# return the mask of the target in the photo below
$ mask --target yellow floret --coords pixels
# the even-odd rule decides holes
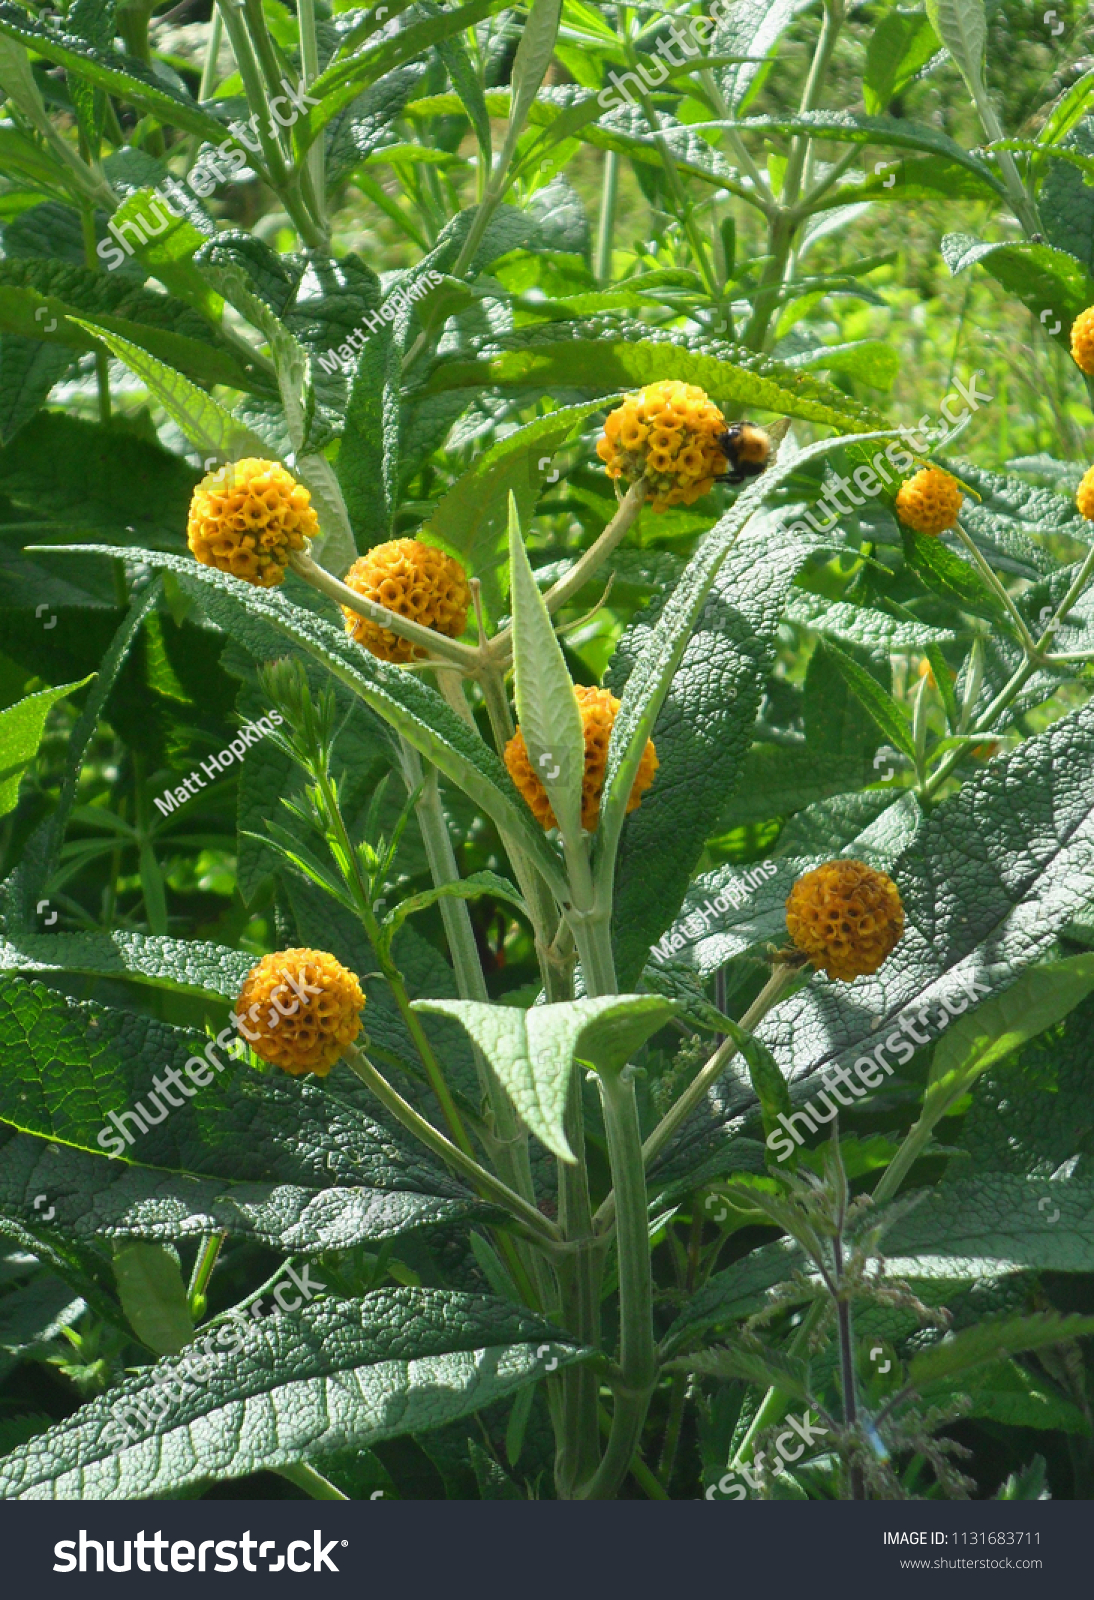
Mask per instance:
[[[296,1077],[309,1072],[326,1077],[345,1047],[357,1038],[365,998],[356,977],[328,953],[308,948],[294,948],[264,956],[246,977],[236,1008],[239,1029],[258,1056]]]
[[[198,561],[263,588],[282,584],[290,552],[303,550],[307,540],[316,537],[320,526],[308,492],[280,463],[246,457],[206,476],[193,492],[188,521],[188,545]]]
[[[727,471],[727,462],[716,442],[727,426],[723,414],[699,386],[665,379],[626,396],[622,404],[608,416],[596,450],[610,478],[634,481],[644,476],[647,483],[647,502],[657,513],[677,504],[690,504],[711,489],[715,477]]]
[[[1076,505],[1082,516],[1088,520],[1094,520],[1094,466],[1083,476],[1076,494]]]
[[[901,520],[910,528],[928,537],[936,537],[955,524],[963,502],[963,497],[955,479],[949,474],[938,468],[929,467],[921,470],[901,485],[896,498],[896,511]]]
[[[352,565],[342,581],[357,593],[399,615],[453,639],[464,631],[471,596],[463,567],[443,551],[413,539],[403,538],[374,547]],[[401,636],[343,607],[347,632],[366,649],[383,660],[403,664],[425,657],[422,651]]]
[[[1070,335],[1071,352],[1074,360],[1082,372],[1087,375],[1094,375],[1094,305],[1082,311],[1072,324]]]
[[[583,727],[585,754],[582,794],[581,826],[591,833],[597,827],[610,738],[620,701],[606,689],[576,685],[575,690]],[[532,766],[523,735],[519,727],[504,750],[504,759],[513,781],[542,827],[549,829],[557,826],[557,821],[541,779]],[[647,741],[627,804],[627,813],[637,808],[643,795],[652,783],[659,764],[653,742]]]
[[[853,859],[838,859],[804,874],[794,885],[787,901],[787,927],[791,940],[815,967],[844,982],[876,972],[892,951],[904,932],[904,914],[898,888],[886,874]]]

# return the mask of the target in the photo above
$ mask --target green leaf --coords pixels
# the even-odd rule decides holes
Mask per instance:
[[[671,693],[652,731],[659,763],[656,781],[629,819],[621,843],[613,917],[617,974],[624,985],[633,985],[651,945],[661,936],[686,892],[704,848],[742,777],[767,674],[773,661],[780,617],[794,577],[815,544],[813,539],[759,517],[728,554],[696,623],[673,680]],[[663,605],[656,599],[637,615],[622,637],[610,664],[605,682],[617,695],[651,646]]]
[[[602,409],[603,401],[597,400],[561,408],[513,430],[479,454],[437,505],[428,520],[428,528],[459,556],[469,573],[481,578],[488,615],[497,616],[502,608],[502,584],[508,535],[509,495],[514,495],[521,522],[528,522],[545,487],[549,460],[593,412]]]
[[[456,898],[471,900],[485,895],[504,900],[522,910],[526,909],[522,897],[510,882],[491,871],[485,870],[471,874],[467,877],[416,893],[399,902],[384,920],[384,928],[394,935],[408,917],[444,898]]]
[[[918,1388],[945,1378],[950,1378],[1001,1358],[1094,1334],[1094,1316],[1060,1316],[1054,1313],[990,1320],[952,1335],[916,1355],[911,1362],[907,1374],[908,1382]]]
[[[759,1103],[765,1136],[778,1127],[780,1112],[790,1116],[791,1104],[787,1082],[773,1055],[762,1043],[727,1018],[724,1027],[745,1060],[754,1092]]]
[[[286,639],[325,666],[384,721],[399,732],[504,829],[517,838],[561,899],[568,893],[558,860],[514,787],[501,761],[429,685],[358,648],[343,632],[314,613],[295,606],[278,590],[262,590],[195,562],[151,552],[125,556],[175,573],[182,588],[201,602],[205,612],[262,662],[284,653]]]
[[[0,1093],[0,1121],[30,1137],[9,1138],[0,1154],[0,1213],[32,1227],[40,1216],[33,1201],[46,1193],[52,1210],[47,1233],[84,1245],[107,1239],[180,1240],[220,1230],[293,1253],[312,1254],[397,1235],[413,1228],[491,1215],[489,1209],[440,1168],[401,1130],[390,1130],[356,1108],[357,1085],[347,1072],[338,1072],[325,1088],[226,1066],[223,1046],[206,1055],[211,1039],[129,1013],[70,1001],[40,986],[9,977],[0,980],[0,1033],[7,1067]],[[172,1108],[156,1074],[179,1103]]]
[[[102,661],[80,717],[69,741],[69,761],[55,808],[27,840],[18,864],[0,887],[0,913],[4,926],[13,930],[37,926],[35,906],[59,855],[65,828],[82,770],[82,765],[104,707],[139,630],[158,599],[160,585],[156,581],[137,589]]]
[[[1028,1178],[1010,1173],[982,1172],[972,1176],[949,1179],[929,1192],[913,1211],[894,1224],[885,1237],[885,1254],[890,1270],[903,1278],[978,1280],[1029,1270],[1087,1274],[1094,1270],[1094,1184],[1087,1178]]]
[[[514,496],[509,497],[509,532],[516,714],[533,768],[544,785],[568,850],[581,851],[582,797],[585,763],[584,729],[572,681],[543,598],[538,587],[524,545]]]
[[[360,1450],[386,1439],[433,1429],[509,1396],[542,1376],[546,1358],[565,1366],[584,1355],[558,1328],[495,1299],[430,1288],[380,1290],[359,1301],[322,1297],[290,1315],[270,1314],[259,1323],[236,1318],[209,1328],[191,1348],[122,1383],[0,1461],[0,1495],[11,1500],[70,1497],[87,1500],[168,1496],[205,1483],[295,1464],[305,1453],[317,1459],[348,1444]],[[139,1401],[163,1393],[169,1401],[160,1421],[133,1428]],[[148,1435],[131,1442],[131,1431]]]
[[[1001,613],[1001,604],[973,566],[937,538],[931,538],[903,526],[901,530],[906,561],[928,587],[952,605],[997,622]]]
[[[200,451],[209,451],[226,459],[237,459],[245,455],[268,457],[268,447],[261,438],[235,419],[214,399],[183,376],[128,340],[114,333],[100,322],[74,317],[72,321],[97,337],[145,383],[152,394],[191,443]]]
[[[1038,196],[1038,208],[1047,237],[1053,246],[1077,258],[1088,271],[1094,270],[1094,193],[1090,186],[1094,170],[1094,138],[1088,122],[1084,119],[1073,129],[1063,145],[1054,150]],[[1060,158],[1073,151],[1085,158],[1082,168]]]
[[[510,76],[511,98],[509,125],[499,164],[503,171],[507,167],[517,140],[548,69],[554,51],[562,8],[562,0],[533,0],[520,37]]]
[[[974,99],[978,101],[982,90],[982,73],[987,41],[987,21],[983,0],[926,0],[926,11],[935,33],[950,53]]]
[[[55,411],[42,413],[20,431],[17,445],[0,451],[0,492],[29,514],[27,520],[43,518],[110,536],[120,545],[138,541],[176,549],[183,548],[189,503],[198,475],[186,461],[139,434],[128,420],[115,416],[105,425]],[[62,562],[52,555],[44,558],[53,572],[65,571]]]
[[[20,777],[37,752],[49,712],[55,704],[90,681],[89,677],[78,682],[67,684],[30,695],[0,712],[0,818],[17,806]]]
[[[75,35],[48,27],[6,0],[0,6],[0,33],[93,85],[151,114],[167,126],[173,126],[217,144],[229,135],[227,127],[199,107],[196,101],[173,86],[169,78],[160,76],[150,65],[112,50],[99,49]]]
[[[827,641],[818,647],[824,651],[859,702],[871,717],[884,737],[888,739],[911,760],[915,760],[915,748],[908,722],[874,677],[843,651]]]
[[[932,1060],[925,1106],[958,1099],[981,1074],[1007,1057],[1044,1030],[1057,1024],[1094,989],[1094,953],[1088,953],[1036,966],[1028,971],[1004,993],[957,1020],[939,1041]]]
[[[953,276],[979,263],[1031,311],[1047,335],[1069,351],[1071,324],[1081,311],[1094,302],[1094,278],[1084,265],[1073,256],[1046,243],[1026,242],[986,243],[966,234],[948,234],[942,239],[942,254]]]
[[[795,470],[845,443],[873,436],[850,436],[850,440],[828,439],[809,446],[790,462],[775,462],[746,488],[700,546],[662,611],[647,650],[631,670],[612,732],[602,796],[599,828],[600,848],[596,869],[601,885],[614,870],[615,852],[639,761],[721,567],[737,539],[753,515]]]
[[[844,112],[815,111],[749,118],[734,124],[701,124],[697,126],[735,126],[743,132],[778,132],[784,134],[804,134],[814,139],[919,151],[929,155],[939,156],[973,174],[1002,199],[1007,192],[988,164],[969,153],[946,134],[928,125],[900,117],[858,115]]]
[[[6,334],[0,337],[0,445],[6,445],[33,417],[45,403],[54,386],[68,371],[72,359],[65,347],[44,343],[40,339]]]
[[[874,28],[867,50],[866,66],[863,78],[863,101],[868,115],[885,114],[889,105],[922,70],[939,50],[939,41],[927,17],[920,13],[903,11],[894,8],[884,14]]]
[[[884,657],[908,651],[927,652],[937,649],[939,644],[952,642],[954,635],[951,630],[897,617],[872,607],[831,600],[797,587],[792,587],[787,596],[784,617],[798,626],[867,650],[874,656]]]
[[[656,996],[622,995],[535,1006],[527,1011],[482,1002],[447,1000],[414,1001],[414,1009],[456,1017],[490,1062],[522,1121],[549,1150],[567,1163],[575,1160],[565,1134],[564,1117],[574,1059],[591,1059],[600,1071],[615,1072],[622,1068],[631,1054],[675,1013],[676,1006]]]
[[[161,1245],[132,1241],[116,1247],[113,1265],[122,1306],[137,1338],[158,1355],[177,1355],[193,1336],[193,1323],[177,1256]]]
[[[416,60],[433,45],[465,30],[503,7],[505,0],[472,0],[456,9],[440,12],[399,31],[373,48],[334,62],[309,87],[309,93],[321,103],[309,108],[293,126],[294,146],[298,157],[304,153],[331,119],[371,84],[403,63]]]
[[[704,1350],[678,1358],[669,1364],[670,1368],[692,1372],[712,1378],[735,1379],[764,1388],[774,1387],[801,1403],[810,1401],[806,1363],[796,1359],[783,1357],[776,1351],[760,1351],[742,1346],[731,1348],[722,1347]]]
[[[430,377],[425,394],[466,387],[480,389],[487,386],[586,389],[609,400],[622,391],[668,378],[697,384],[721,404],[759,409],[826,424],[843,431],[881,421],[870,409],[807,374],[790,369],[775,360],[711,341],[692,340],[685,346],[670,335],[654,337],[644,324],[628,333],[610,318],[601,323],[551,324],[499,338],[500,353],[471,363],[447,358]]]

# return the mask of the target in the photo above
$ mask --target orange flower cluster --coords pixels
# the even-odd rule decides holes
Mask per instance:
[[[955,479],[949,474],[938,468],[929,467],[921,470],[901,485],[896,498],[896,510],[899,517],[908,527],[928,537],[936,537],[955,524],[963,502],[963,497]]]
[[[794,884],[787,902],[787,930],[796,948],[805,954],[814,967],[843,982],[874,973],[890,955],[904,932],[904,912],[898,889],[888,875],[854,859],[841,859],[828,862],[804,875]]]
[[[325,1078],[346,1046],[355,1040],[360,1030],[360,1014],[366,1002],[357,978],[328,953],[308,948],[293,948],[264,956],[246,977],[236,1008],[239,1029],[258,1056],[296,1077],[311,1072]]]
[[[318,535],[319,525],[309,492],[278,462],[244,457],[206,476],[193,492],[187,528],[189,547],[198,561],[260,587],[270,587],[282,584],[290,552],[303,550],[306,541]]]
[[[401,538],[375,547],[352,564],[343,581],[353,591],[399,615],[451,638],[457,638],[465,628],[471,595],[462,565],[441,550],[410,538]],[[405,665],[423,654],[407,639],[343,607],[347,632],[366,649],[382,660]]]
[[[679,381],[665,380],[651,384],[636,393],[626,395],[622,404],[608,415],[596,450],[610,478],[634,481],[644,476],[648,486],[647,502],[657,513],[677,504],[689,505],[712,488],[715,477],[726,472],[728,464],[717,440],[727,430],[724,415],[700,387]]]
[[[596,830],[612,728],[621,702],[606,689],[576,685],[575,690],[582,722],[585,747],[581,819],[582,828],[590,832]],[[514,783],[544,830],[556,827],[557,821],[542,781],[532,765],[520,727],[504,750],[505,762]],[[647,741],[627,804],[627,813],[637,808],[643,795],[652,783],[659,765],[653,741]]]

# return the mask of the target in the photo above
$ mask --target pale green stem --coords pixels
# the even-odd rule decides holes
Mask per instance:
[[[603,171],[596,260],[594,271],[598,281],[606,285],[610,280],[619,173],[619,152],[609,150],[606,154]]]
[[[643,1147],[643,1159],[647,1168],[704,1099],[708,1091],[721,1076],[729,1062],[737,1054],[737,1047],[731,1038],[727,1037],[647,1138]],[[801,971],[788,963],[780,963],[773,970],[766,984],[742,1018],[739,1025],[744,1032],[751,1032],[768,1012],[774,1008],[798,979]],[[594,1219],[600,1231],[611,1225],[615,1207],[613,1195],[609,1194]]]
[[[953,529],[971,557],[985,582],[1002,603],[1018,633],[1023,646],[1029,653],[1036,654],[1037,647],[1028,627],[1005,587],[977,546],[958,521]]]
[[[305,1463],[301,1462],[274,1468],[277,1474],[304,1491],[313,1500],[346,1500],[350,1498],[320,1473]]]
[[[1048,623],[1036,646],[1038,652],[1043,651],[1049,643],[1058,626],[1065,620],[1068,613],[1083,592],[1094,568],[1094,545],[1092,545],[1067,593]],[[1064,656],[1057,659],[1080,659],[1088,653],[1081,653],[1073,657]]]
[[[409,1104],[355,1045],[344,1047],[342,1058],[354,1073],[392,1115],[426,1147],[469,1181],[482,1197],[501,1206],[539,1239],[553,1245],[562,1241],[559,1229],[534,1206],[472,1158],[467,1156]]]
[[[600,1466],[589,1484],[581,1492],[582,1499],[612,1498],[628,1470],[637,1448],[658,1374],[653,1323],[652,1278],[648,1228],[648,1205],[638,1113],[632,1081],[625,1067],[622,1073],[605,1072],[600,1079],[609,1156],[618,1208],[617,1245],[620,1333],[619,1382],[614,1385],[614,1405],[610,1435]]]
[[[305,91],[320,75],[316,25],[315,0],[298,0],[302,76],[300,88]],[[326,232],[327,228],[325,192],[325,129],[313,142],[305,159],[313,196],[313,206],[316,223]]]
[[[431,629],[397,614],[357,593],[324,569],[309,555],[302,552],[290,552],[289,563],[296,573],[341,606],[352,610],[363,618],[395,633],[426,651],[432,656],[452,663],[465,672],[472,673],[478,660],[478,652]]]

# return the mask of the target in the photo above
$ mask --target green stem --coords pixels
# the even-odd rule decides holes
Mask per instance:
[[[188,1307],[192,1320],[196,1323],[204,1317],[207,1306],[207,1290],[221,1247],[227,1235],[224,1230],[204,1237],[196,1258],[188,1290]]]
[[[273,1469],[277,1474],[301,1489],[313,1500],[346,1500],[350,1498],[320,1473],[305,1463],[299,1462]]]
[[[98,398],[99,422],[105,425],[109,422],[111,414],[111,397],[109,377],[108,354],[105,350],[95,350],[95,364]],[[86,263],[91,270],[101,271],[102,267],[96,252],[94,213],[91,207],[85,203],[81,205],[81,223]]]
[[[989,706],[975,728],[967,731],[978,734],[994,732],[992,725],[995,720],[1010,704],[1041,663],[1037,659],[1027,656],[1004,687]],[[966,743],[951,751],[938,766],[925,788],[924,797],[930,800],[972,748],[971,744]]]
[[[607,151],[604,161],[598,231],[596,260],[594,270],[598,282],[605,284],[610,283],[619,172],[619,154],[615,151]]]
[[[1067,593],[1048,623],[1036,644],[1036,651],[1042,652],[1049,647],[1053,635],[1084,590],[1094,568],[1094,545],[1092,545]],[[1079,653],[1080,656],[1088,653]]]
[[[1037,647],[1023,617],[1018,611],[1009,593],[978,547],[958,521],[954,526],[954,531],[972,558],[984,581],[1001,602],[1014,625],[1024,649],[1031,654],[1036,654]]]
[[[337,603],[385,629],[392,631],[436,657],[460,667],[463,672],[472,672],[478,660],[478,652],[369,600],[350,588],[319,565],[310,555],[300,552],[291,552],[290,565],[299,576]]]
[[[551,1245],[561,1242],[561,1235],[556,1225],[520,1195],[462,1151],[416,1111],[394,1088],[356,1046],[350,1045],[343,1050],[343,1060],[388,1111],[424,1145],[468,1180],[483,1198],[500,1205],[539,1239]]]
[[[619,1370],[610,1436],[599,1468],[582,1493],[582,1499],[604,1499],[613,1497],[630,1467],[637,1448],[657,1377],[657,1366],[653,1322],[652,1278],[648,1228],[648,1205],[639,1119],[633,1084],[625,1067],[621,1073],[604,1072],[600,1079],[609,1157],[618,1212],[617,1237],[620,1333]]]
[[[298,7],[302,75],[300,87],[304,91],[320,76],[316,23],[315,0],[299,0]],[[317,224],[326,232],[327,226],[325,188],[325,132],[321,132],[309,149],[305,161],[313,196],[313,210]]]

